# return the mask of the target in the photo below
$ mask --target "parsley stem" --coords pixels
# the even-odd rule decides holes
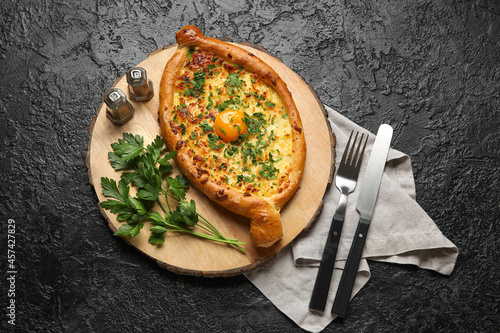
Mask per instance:
[[[201,215],[202,214],[197,213],[198,215],[202,220],[201,222],[221,238],[222,238],[228,241],[241,251],[244,252],[246,252],[243,248],[236,244],[246,244],[238,241],[237,239],[228,238],[221,234],[208,220]]]
[[[216,241],[230,244],[234,245],[238,247],[243,251],[246,251],[237,245],[242,245],[246,243],[242,242],[241,242],[224,238],[209,235],[201,233],[196,232],[185,228],[168,223],[167,222],[167,226],[175,230],[172,231],[178,231],[183,232],[194,235],[199,237]]]
[[[212,234],[216,236],[221,236],[219,235],[215,232],[209,228],[208,228],[204,225],[203,224],[199,224],[198,226],[203,229]]]
[[[164,206],[160,201],[161,200],[157,199],[157,202],[162,210],[163,210],[164,214],[168,214],[168,213]],[[168,205],[168,200],[167,203]]]
[[[173,196],[169,195],[168,191],[164,189],[163,188],[162,186],[161,193],[166,197],[166,201],[169,211],[169,212],[173,212],[172,211],[168,198],[169,196],[171,197]],[[165,214],[167,214],[167,213],[164,209]],[[175,197],[174,199],[176,199],[178,201]]]
[[[213,235],[209,235],[196,232],[174,225],[167,223],[167,225],[176,230],[180,232],[184,232],[200,237],[216,241],[230,244],[234,246],[243,253],[247,251],[239,245],[243,245],[247,243],[243,242],[240,242],[236,239],[228,238],[223,235],[204,217],[200,213],[195,213],[201,218],[200,222],[202,222],[197,226]],[[179,202],[179,198],[169,193],[166,190],[162,189],[162,193],[166,196],[166,201],[170,212],[172,211],[168,200],[168,197],[172,198]],[[159,200],[156,200],[166,215],[168,214],[164,207]]]
[[[200,214],[198,212],[198,215],[202,220],[203,223],[215,233],[220,236],[225,238],[209,221]]]
[[[167,192],[165,192],[164,195],[173,199],[179,202],[180,200],[178,197]]]

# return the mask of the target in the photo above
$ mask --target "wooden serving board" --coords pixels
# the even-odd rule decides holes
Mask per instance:
[[[311,227],[321,210],[325,191],[332,184],[335,156],[335,137],[332,133],[325,109],[315,93],[304,81],[277,58],[258,46],[243,43],[237,45],[250,51],[270,65],[284,80],[291,92],[302,119],[307,146],[306,166],[300,187],[292,198],[281,211],[284,236],[279,242],[267,249],[259,249],[253,245],[249,232],[249,219],[235,214],[223,208],[210,200],[193,186],[187,191],[187,198],[196,200],[198,212],[218,228],[225,236],[246,242],[246,253],[241,252],[230,246],[204,240],[188,235],[167,231],[165,243],[160,246],[149,244],[149,224],[146,224],[138,236],[125,238],[128,243],[151,258],[157,261],[159,265],[179,274],[214,277],[237,275],[249,271],[272,260],[277,254],[303,231]],[[90,182],[94,187],[100,203],[106,200],[102,193],[101,177],[108,177],[118,181],[121,175],[111,167],[107,156],[113,142],[122,137],[124,132],[143,135],[145,145],[151,142],[160,132],[158,121],[158,95],[160,78],[166,63],[178,48],[174,44],[152,52],[147,59],[137,65],[144,68],[153,84],[154,96],[149,102],[135,102],[128,98],[135,109],[135,116],[123,126],[116,126],[106,118],[106,105],[102,102],[89,128],[90,135],[86,161]],[[101,208],[101,213],[106,219],[112,231],[116,231],[122,223],[117,220],[115,215]],[[111,87],[119,88],[129,97],[125,75],[121,75]],[[174,164],[174,174],[179,172]]]

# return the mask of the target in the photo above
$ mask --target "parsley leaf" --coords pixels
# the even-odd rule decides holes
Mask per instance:
[[[204,90],[206,74],[204,69],[202,69],[202,70],[194,72],[193,76],[194,76],[193,80],[185,80],[186,88],[184,92],[184,96],[188,96],[197,97],[206,92]]]
[[[268,164],[264,163],[261,163],[262,168],[259,171],[259,176],[262,178],[266,178],[269,180],[273,179],[277,179],[277,174],[279,174],[279,169],[274,166],[274,163],[279,161],[282,159],[274,160],[272,153],[269,153],[269,162]]]
[[[121,170],[130,169],[135,163],[134,159],[142,154],[143,150],[143,138],[137,135],[135,136],[126,133],[123,135],[123,139],[119,139],[118,142],[111,144],[113,151],[108,153],[108,157],[111,163],[112,167],[116,170]]]
[[[113,150],[112,154],[114,158],[123,162],[128,162],[132,160],[132,159],[141,155],[143,151],[143,138],[137,135],[135,136],[126,133],[123,135],[123,139],[119,139],[117,143],[110,144]]]
[[[186,201],[180,201],[176,211],[172,214],[176,223],[184,224],[194,227],[198,222],[198,216],[196,212],[196,207],[195,203],[192,199],[189,203]]]
[[[261,148],[250,142],[246,142],[244,146],[241,151],[241,154],[243,158],[243,162],[246,163],[250,157],[252,164],[257,164],[258,160],[262,155],[263,152]]]
[[[232,109],[239,109],[238,103],[239,104],[241,104],[241,99],[238,97],[240,96],[235,96],[235,97],[220,103],[215,107],[221,112],[230,107],[230,105]]]
[[[155,187],[150,184],[146,184],[145,187],[137,192],[137,196],[141,199],[151,201],[156,201],[158,198],[160,193],[159,192],[158,188]]]
[[[209,133],[207,132],[212,132],[214,130],[213,127],[209,125],[206,119],[203,122],[198,124],[198,126],[202,129],[204,134]]]
[[[266,101],[265,104],[267,106],[270,108],[274,108],[276,105],[277,104],[270,102],[272,101]]]
[[[262,167],[259,171],[259,177],[263,178],[272,179],[277,179],[277,174],[279,173],[279,169],[276,168],[273,163],[265,164],[267,163],[261,163]]]
[[[144,224],[140,222],[135,222],[137,223],[129,224],[125,224],[121,226],[120,227],[114,234],[116,236],[129,236],[134,237],[138,235],[143,227]]]
[[[123,202],[128,194],[129,189],[126,185],[124,181],[119,181],[120,187],[119,189],[118,187],[115,180],[110,179],[104,176],[101,180],[103,189],[103,194],[106,196],[115,198]]]
[[[220,140],[219,136],[213,133],[209,133],[207,137],[208,139],[209,148],[212,150],[216,150],[220,149],[224,147],[224,143],[220,142],[221,143],[218,143]]]
[[[181,200],[185,199],[185,191],[189,188],[189,184],[187,180],[184,176],[177,175],[175,178],[170,177],[166,179],[168,186],[169,189],[177,200]]]
[[[150,228],[151,234],[151,235],[148,240],[149,243],[159,245],[159,244],[163,244],[165,241],[165,234],[168,230],[164,227],[160,226],[153,226]]]
[[[228,76],[228,77],[224,83],[234,95],[235,92],[235,89],[241,89],[242,87],[242,82],[239,77],[237,73],[230,73]]]
[[[224,156],[228,158],[232,158],[237,154],[239,150],[237,146],[232,145],[224,150]]]
[[[264,114],[260,112],[257,112],[251,115],[245,112],[244,114],[245,116],[243,120],[248,128],[247,132],[251,133],[252,134],[261,134],[264,130],[264,129],[267,124],[267,122],[265,118],[264,119]]]

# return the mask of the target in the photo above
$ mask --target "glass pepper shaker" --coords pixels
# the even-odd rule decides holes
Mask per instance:
[[[150,100],[153,96],[153,86],[151,80],[147,80],[147,73],[145,69],[141,67],[133,67],[128,71],[126,76],[128,84],[130,98],[137,102],[141,102]]]

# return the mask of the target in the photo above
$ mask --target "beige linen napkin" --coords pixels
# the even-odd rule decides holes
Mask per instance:
[[[457,247],[442,234],[433,221],[415,201],[415,189],[410,160],[408,156],[392,148],[389,153],[379,193],[353,291],[354,296],[368,281],[371,276],[367,259],[388,262],[414,265],[448,275],[452,273],[458,253]],[[348,204],[326,308],[324,314],[316,314],[309,311],[308,306],[326,239],[340,194],[334,183],[326,193],[322,212],[310,231],[300,236],[291,246],[284,249],[272,263],[246,274],[247,278],[284,313],[305,330],[312,332],[321,332],[335,317],[330,312],[342,272],[358,222],[359,216],[355,208],[365,169],[375,136],[370,134],[356,190],[348,196]],[[337,139],[337,166],[352,129],[367,133],[368,132],[330,108],[326,107],[333,130]]]

